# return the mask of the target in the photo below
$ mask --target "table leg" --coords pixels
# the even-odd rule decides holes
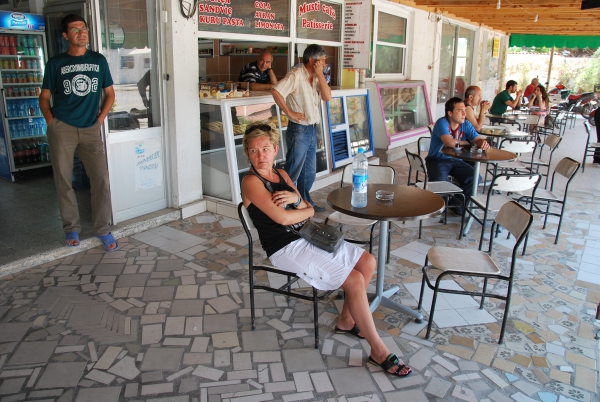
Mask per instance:
[[[471,196],[476,196],[477,194],[479,182],[479,177],[480,163],[479,161],[475,161],[474,168],[473,187]],[[463,233],[466,235],[470,229],[473,219],[471,215],[469,213],[467,222],[464,228]],[[466,204],[465,207],[466,209]]]
[[[393,286],[389,289],[385,291],[383,289],[385,273],[385,265],[387,254],[387,243],[389,222],[381,220],[380,223],[379,246],[377,264],[377,272],[376,293],[368,295],[370,302],[371,311],[374,312],[380,304],[386,307],[414,316],[418,323],[422,322],[423,318],[422,314],[406,307],[389,299],[391,296],[399,291],[399,286]]]

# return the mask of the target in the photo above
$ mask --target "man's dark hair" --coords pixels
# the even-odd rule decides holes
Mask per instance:
[[[87,22],[80,15],[74,14],[70,14],[66,16],[61,20],[61,24],[62,32],[64,33],[68,33],[68,28],[69,24],[74,22],[81,21],[83,21],[87,28]]]
[[[453,112],[456,104],[460,103],[464,103],[464,100],[460,98],[456,97],[451,97],[445,104],[445,117],[448,118],[448,112]]]
[[[518,84],[517,83],[517,82],[513,80],[509,80],[506,84],[505,89],[507,89],[507,90],[511,87]]]
[[[468,99],[470,95],[471,96],[475,96],[477,88],[478,89],[480,88],[477,86],[469,86],[466,90],[464,95],[465,99]]]
[[[314,60],[327,56],[327,53],[323,47],[319,45],[315,44],[310,44],[312,45],[307,46],[303,53],[303,64],[308,64],[311,57]]]

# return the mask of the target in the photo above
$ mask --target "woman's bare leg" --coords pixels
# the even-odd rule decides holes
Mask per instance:
[[[376,262],[374,257],[369,252],[364,252],[357,262],[354,270],[359,272],[364,277],[365,290],[370,283],[376,268]],[[344,303],[340,316],[337,323],[337,328],[344,330],[349,330],[353,328],[355,324],[355,320],[352,317],[348,308],[348,304]],[[364,336],[361,331],[360,335]]]
[[[363,269],[369,269],[374,272],[375,261],[372,255],[364,253],[359,260],[357,267],[361,264],[361,259],[363,264],[371,265],[374,267],[368,268],[367,266],[352,270],[350,274],[342,286],[345,293],[344,307],[342,313],[348,315],[352,321],[356,323],[361,330],[361,332],[371,347],[371,356],[376,362],[381,363],[389,356],[390,351],[380,337],[375,326],[368,302],[366,291],[365,277],[361,271]],[[406,367],[399,374],[406,374],[410,372],[410,368]],[[398,367],[391,367],[388,371],[395,374]],[[340,320],[349,318],[340,316]]]

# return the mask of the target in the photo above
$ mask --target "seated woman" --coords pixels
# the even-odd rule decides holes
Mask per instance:
[[[370,363],[380,366],[391,374],[404,377],[411,372],[410,368],[402,363],[385,345],[377,332],[370,309],[366,291],[376,267],[375,257],[352,243],[343,242],[335,252],[329,253],[313,245],[289,230],[286,226],[291,225],[299,227],[314,215],[314,209],[298,195],[298,191],[285,171],[274,167],[275,158],[279,149],[280,134],[273,126],[262,124],[253,124],[246,129],[243,139],[243,150],[251,165],[249,172],[244,178],[241,186],[243,203],[256,226],[262,246],[274,266],[297,275],[319,290],[333,290],[341,287],[345,292],[345,301],[335,329],[337,333],[349,333],[365,339],[371,347]]]
[[[538,122],[538,126],[544,126],[545,118],[547,114],[548,107],[549,103],[549,98],[543,85],[538,85],[534,90],[529,99],[528,106],[529,108],[534,107],[538,107],[539,109],[530,113],[533,115],[538,115],[542,116]],[[533,135],[535,127],[532,124],[530,127],[530,133]],[[539,141],[539,135],[538,138]]]

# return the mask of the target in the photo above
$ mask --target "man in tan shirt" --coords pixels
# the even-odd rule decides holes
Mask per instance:
[[[326,63],[327,53],[321,46],[314,44],[307,46],[303,54],[303,65],[292,70],[270,90],[279,108],[290,118],[285,137],[287,147],[286,162],[284,168],[298,189],[302,198],[308,203],[312,205],[316,212],[324,212],[326,207],[316,206],[309,193],[316,177],[317,126],[320,120],[320,100],[329,101],[331,97],[331,91],[326,81],[323,70]]]

